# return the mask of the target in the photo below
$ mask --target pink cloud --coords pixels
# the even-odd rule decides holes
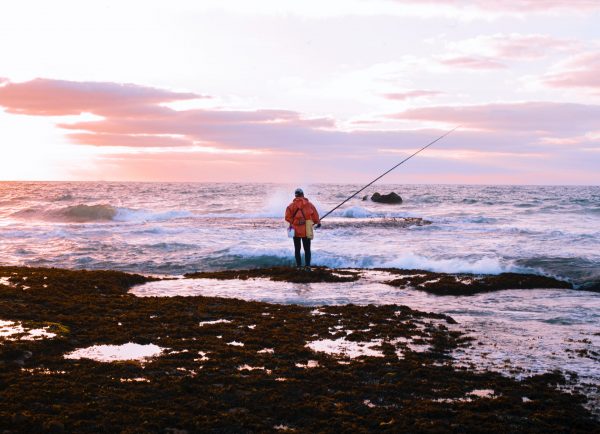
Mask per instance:
[[[360,120],[355,120],[351,122],[352,124],[357,125],[371,125],[380,124],[383,122],[378,120],[362,119],[358,119]]]
[[[74,143],[79,144],[97,146],[114,146],[137,147],[147,148],[158,147],[167,147],[190,146],[194,144],[192,140],[184,138],[155,135],[127,135],[96,133],[73,133],[66,136]]]
[[[547,75],[543,80],[543,83],[550,87],[563,88],[583,88],[600,89],[600,51],[580,54],[571,58],[562,65],[562,71],[557,73]]]
[[[198,142],[224,148],[275,148],[285,146],[291,135],[300,141],[314,133],[317,129],[334,127],[333,120],[324,118],[304,119],[297,112],[286,110],[211,110],[195,109],[179,111],[159,105],[166,102],[199,98],[203,96],[193,93],[181,93],[129,84],[125,85],[113,83],[76,82],[42,79],[37,79],[23,83],[10,83],[0,88],[0,105],[5,107],[7,112],[21,114],[41,116],[72,115],[86,112],[102,116],[101,120],[58,124],[62,129],[78,131],[67,136],[76,143],[98,146],[156,147],[190,146]]]
[[[335,125],[331,119],[301,119],[298,113],[280,110],[230,111],[193,110],[177,111],[165,108],[159,112],[148,115],[142,114],[135,116],[109,116],[102,120],[58,125],[65,129],[86,131],[87,135],[87,143],[91,143],[89,134],[103,135],[100,140],[103,146],[131,146],[132,136],[145,136],[138,143],[152,141],[156,143],[162,143],[166,146],[173,145],[179,146],[184,144],[181,140],[172,141],[164,140],[164,136],[176,136],[184,138],[190,143],[200,142],[224,148],[279,148],[306,141],[321,128],[331,128]]]
[[[520,59],[535,59],[545,57],[550,50],[564,51],[574,49],[578,44],[578,42],[554,38],[547,35],[528,35],[510,34],[508,35],[496,35],[492,43],[496,55],[503,58]]]
[[[440,61],[443,65],[464,69],[486,70],[495,69],[503,69],[507,67],[501,63],[491,59],[487,58],[479,57],[480,58],[465,56],[461,56],[459,57],[454,57],[445,59]]]
[[[343,179],[356,180],[360,174],[369,176],[390,165],[390,154],[382,155],[378,149],[407,150],[422,146],[443,133],[438,129],[417,129],[424,121],[463,124],[464,128],[447,137],[440,146],[450,152],[432,153],[412,167],[406,167],[403,172],[425,181],[417,176],[438,176],[449,171],[470,173],[474,176],[507,176],[502,159],[540,154],[557,147],[539,140],[544,137],[558,138],[583,137],[599,128],[600,106],[536,102],[454,107],[438,106],[407,110],[389,117],[415,121],[413,130],[338,130],[332,118],[307,119],[297,112],[288,110],[213,110],[203,109],[175,110],[159,104],[171,100],[197,98],[196,94],[175,92],[132,85],[61,82],[39,79],[17,85],[10,83],[0,88],[0,104],[10,112],[26,115],[49,116],[88,112],[99,115],[103,119],[59,125],[74,143],[101,147],[118,146],[130,148],[119,154],[97,156],[95,162],[103,179],[222,180],[285,180],[291,177],[330,181]],[[588,157],[575,163],[597,167],[597,159]],[[452,153],[453,148],[463,150],[460,158]],[[578,147],[581,141],[568,146]],[[478,153],[463,153],[475,149]],[[11,92],[3,92],[8,85]]]
[[[526,102],[522,103],[499,103],[469,106],[437,106],[411,109],[389,116],[398,119],[407,119],[423,121],[431,121],[462,125],[467,128],[492,131],[521,132],[530,132],[534,133],[551,132],[562,134],[584,133],[596,129],[600,118],[600,106],[568,103],[538,102]]]
[[[558,9],[567,10],[591,10],[600,8],[600,4],[595,0],[502,0],[498,1],[482,0],[472,0],[467,3],[463,0],[394,0],[399,3],[416,4],[423,4],[425,3],[437,5],[445,5],[462,8],[466,6],[472,6],[483,10],[490,11],[525,12],[541,12]]]
[[[423,97],[436,96],[444,93],[443,92],[427,90],[411,90],[411,91],[391,93],[386,93],[382,95],[386,98],[393,100],[404,100]]]
[[[506,59],[529,60],[541,58],[550,54],[554,51],[564,51],[573,50],[580,47],[580,43],[574,40],[560,39],[552,37],[548,35],[536,34],[523,34],[513,33],[509,34],[500,33],[491,35],[482,35],[450,44],[450,47],[466,55],[473,54],[490,57]]]
[[[131,84],[122,84],[106,82],[78,82],[37,78],[28,82],[18,83],[10,82],[0,87],[0,105],[6,107],[8,112],[21,114],[50,116],[55,115],[75,115],[85,112],[102,114],[106,111],[113,111],[117,108],[151,105],[175,101],[202,98],[207,98],[199,94],[175,92]]]

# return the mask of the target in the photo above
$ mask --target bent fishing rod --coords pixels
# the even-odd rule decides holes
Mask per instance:
[[[445,137],[460,127],[459,125],[432,141],[403,160],[363,187],[359,190],[354,193],[338,205],[324,215],[324,216],[319,219],[322,220],[332,213],[334,211],[354,197],[361,192],[392,171],[419,153],[427,148]]]

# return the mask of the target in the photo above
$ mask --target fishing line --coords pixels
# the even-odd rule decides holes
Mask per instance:
[[[409,156],[403,160],[363,187],[359,190],[354,193],[338,205],[321,217],[320,220],[322,220],[348,201],[367,188],[387,174],[395,169],[411,158],[435,143],[448,135],[460,127],[459,125],[439,137],[426,145]]]

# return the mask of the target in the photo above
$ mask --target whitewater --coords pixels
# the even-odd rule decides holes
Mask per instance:
[[[292,245],[285,235],[284,209],[292,198],[295,185],[260,184],[67,182],[1,182],[0,187],[0,252],[3,264],[96,269],[111,269],[152,274],[175,275],[193,271],[287,265],[292,263]],[[578,287],[599,287],[600,280],[600,187],[553,186],[376,185],[350,201],[326,219],[313,244],[313,264],[334,267],[395,267],[447,272],[498,273],[508,271],[542,274],[569,280]],[[358,189],[360,185],[302,184],[308,197],[323,214]],[[396,191],[405,201],[399,205],[386,205],[362,200],[363,195]],[[402,219],[423,218],[423,225],[403,225]]]

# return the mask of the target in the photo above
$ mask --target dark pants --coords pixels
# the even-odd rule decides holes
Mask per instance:
[[[305,257],[305,265],[310,267],[311,261],[311,240],[306,237],[293,237],[295,252],[295,258],[297,266],[299,267],[302,265],[301,260],[301,242],[302,240],[302,245],[304,249]]]

